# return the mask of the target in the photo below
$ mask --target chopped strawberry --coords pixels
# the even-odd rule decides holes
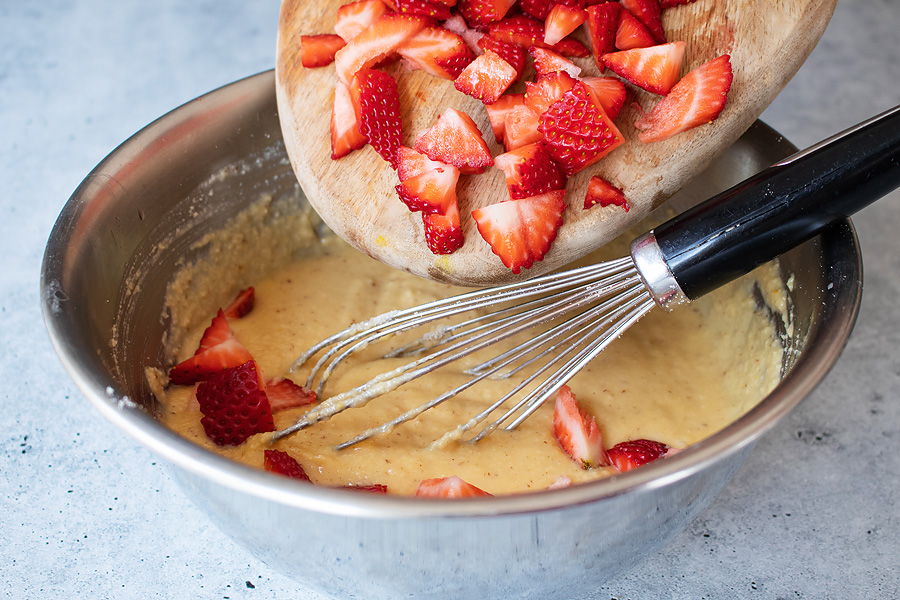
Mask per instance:
[[[400,198],[412,212],[421,211],[426,214],[446,214],[449,207],[457,203],[456,187],[460,173],[456,167],[439,162],[429,160],[432,166],[426,171],[417,175],[404,179],[395,188]]]
[[[638,48],[605,54],[602,58],[605,65],[611,70],[628,81],[650,92],[663,95],[667,94],[679,79],[686,44],[680,40],[675,42],[642,48]]]
[[[249,360],[243,364],[218,371],[199,384],[196,390],[196,397],[203,415],[201,423],[208,437],[218,445],[235,445],[243,443],[251,435],[275,430],[271,409],[265,392],[260,385],[258,372],[254,361]]]
[[[397,12],[407,14],[428,17],[435,19],[443,20],[450,17],[450,8],[444,4],[437,2],[431,2],[427,0],[394,0],[397,7]]]
[[[430,24],[429,18],[394,14],[384,14],[349,42],[345,47],[338,51],[335,57],[335,69],[341,81],[348,83],[359,70],[371,67],[384,59],[406,41]]]
[[[481,173],[484,168],[493,164],[493,160],[477,126],[467,114],[452,108],[447,108],[435,125],[421,134],[416,140],[414,146],[416,150],[425,154],[431,159],[450,164],[460,169],[461,173]]]
[[[646,143],[664,140],[676,134],[699,125],[710,122],[717,118],[723,109],[732,83],[733,76],[729,55],[723,55],[694,69],[682,78],[663,99],[658,102],[654,108],[636,121],[635,127],[640,130],[639,139]]]
[[[602,107],[609,118],[614,120],[620,112],[626,99],[627,94],[625,85],[620,79],[613,77],[586,77],[581,80],[588,88],[592,93],[597,101]]]
[[[367,29],[385,13],[387,8],[381,0],[361,0],[341,6],[337,12],[337,19],[334,29],[338,35],[348,42]]]
[[[252,286],[240,291],[235,298],[224,310],[225,318],[234,319],[238,319],[250,313],[255,306],[255,291]]]
[[[397,52],[416,68],[438,77],[451,80],[456,79],[464,68],[476,58],[461,36],[440,27],[429,27],[424,29],[398,47]]]
[[[492,24],[488,27],[488,34],[495,39],[508,43],[515,44],[525,47],[536,46],[545,47],[544,38],[544,28],[543,23],[522,15],[517,15]]]
[[[575,87],[578,81],[564,71],[558,71],[539,76],[535,82],[527,82],[524,100],[526,105],[534,111],[537,115],[541,115],[545,112],[556,102],[562,98],[565,93]]]
[[[543,135],[547,149],[556,162],[560,164],[567,175],[571,175],[594,163],[602,158],[625,141],[622,135],[600,106],[595,101],[585,85],[580,82],[568,91],[541,116],[539,130]]]
[[[661,0],[661,8],[664,9],[671,8],[676,6],[688,4],[693,2],[696,0]]]
[[[378,154],[396,168],[396,152],[401,143],[402,125],[400,118],[400,109],[399,94],[396,81],[392,76],[385,72],[372,69],[361,69],[351,82],[351,93],[355,103],[359,108],[360,132],[367,138],[368,142]]]
[[[587,19],[587,13],[580,8],[568,6],[561,4],[556,4],[550,11],[545,21],[545,32],[543,41],[550,46],[554,45],[577,29]]]
[[[500,97],[496,102],[489,105],[484,105],[497,143],[502,142],[504,136],[506,115],[513,109],[524,104],[524,94],[508,94]]]
[[[273,412],[290,409],[314,403],[317,401],[317,394],[312,390],[297,384],[289,378],[275,378],[265,383],[265,389],[271,408]]]
[[[623,7],[643,23],[654,37],[657,43],[666,43],[666,38],[661,20],[661,13],[660,0],[621,0]]]
[[[508,191],[511,199],[516,200],[540,195],[555,190],[565,189],[566,183],[566,177],[558,165],[554,162],[541,143],[537,142],[519,148],[495,157],[495,166],[504,172]]]
[[[310,68],[323,67],[333,62],[336,52],[347,44],[340,36],[332,34],[300,36],[301,52],[301,64],[305,67]]]
[[[583,207],[586,210],[598,204],[602,207],[613,205],[621,206],[625,212],[629,211],[630,207],[622,190],[614,186],[604,179],[598,176],[594,176],[590,179]]]
[[[602,59],[602,55],[615,51],[615,39],[622,12],[621,6],[615,2],[610,2],[588,7],[586,11],[588,15],[587,22],[589,35],[593,49],[593,54],[598,67],[602,72],[605,68]]]
[[[291,478],[309,482],[310,479],[301,465],[290,455],[286,452],[273,449],[266,449],[264,452],[264,470]]]
[[[478,209],[472,212],[480,234],[513,273],[519,273],[522,268],[530,268],[534,263],[542,259],[551,246],[562,223],[565,210],[565,190],[555,190],[542,195],[518,200],[502,202]]]
[[[455,476],[450,476],[452,477],[428,479],[422,481],[418,487],[415,495],[419,497],[444,498],[487,497],[493,495]]]
[[[353,101],[349,86],[340,81],[336,83],[333,108],[331,118],[331,131],[332,159],[338,159],[357,149],[362,148],[367,143],[367,138],[360,131],[359,127],[358,110]]]
[[[528,50],[532,57],[538,75],[544,75],[559,71],[564,71],[573,77],[577,77],[581,74],[582,69],[570,61],[556,53],[550,50],[536,47],[532,47]]]
[[[582,8],[589,4],[607,0],[520,0],[520,9],[526,14],[541,21],[545,21],[554,5],[559,4],[575,8]]]
[[[608,459],[603,448],[602,437],[596,419],[584,411],[568,386],[562,386],[557,393],[553,418],[553,429],[555,437],[564,451],[576,462],[585,469],[609,465]]]
[[[525,49],[519,45],[499,41],[486,35],[479,39],[478,44],[481,51],[486,51],[490,50],[496,53],[513,67],[517,73],[517,79],[521,74],[525,66],[526,54]]]
[[[656,41],[654,37],[642,22],[626,10],[622,10],[621,17],[615,40],[615,45],[617,49],[624,50],[647,47],[656,45]]]
[[[176,365],[169,372],[169,378],[172,383],[180,385],[189,385],[207,379],[216,373],[225,369],[236,367],[253,359],[246,349],[234,336],[227,322],[224,312],[220,309],[205,332],[200,347],[195,355]]]
[[[446,164],[438,161],[433,161],[423,154],[411,148],[404,146],[399,146],[397,154],[397,174],[401,182],[429,172],[435,169],[445,165]]]
[[[454,83],[456,89],[487,104],[495,102],[518,77],[518,73],[515,68],[495,52],[488,50],[474,60],[459,74]]]
[[[460,0],[458,7],[459,12],[470,27],[481,28],[486,26],[503,18],[515,2],[515,0]]]
[[[542,134],[538,131],[539,123],[539,115],[525,104],[515,107],[507,114],[504,120],[504,146],[507,152],[538,141],[542,139]]]
[[[445,214],[423,214],[424,233],[427,245],[432,253],[440,255],[453,253],[464,244],[464,238],[460,223],[459,210],[455,202],[448,206]]]
[[[670,448],[666,445],[655,441],[644,439],[640,439],[618,443],[607,451],[608,459],[614,467],[622,473],[636,468],[653,461],[665,455]]]
[[[377,494],[387,494],[388,490],[387,486],[383,484],[371,484],[369,485],[350,485],[342,486],[341,490],[342,489],[372,493]]]
[[[452,32],[460,35],[472,51],[476,54],[480,54],[479,43],[480,39],[485,35],[483,32],[470,28],[465,21],[460,15],[456,14],[443,23],[443,27]]]
[[[577,57],[582,58],[590,56],[591,54],[590,50],[582,43],[576,39],[569,37],[552,46],[552,50],[566,57]]]

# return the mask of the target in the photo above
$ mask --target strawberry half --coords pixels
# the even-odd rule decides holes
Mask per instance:
[[[551,246],[562,223],[565,210],[565,190],[555,190],[542,195],[518,200],[502,202],[478,209],[472,212],[480,234],[491,247],[493,251],[513,273],[519,273],[522,268],[530,268],[534,263],[542,259]]]
[[[460,172],[456,167],[436,161],[428,161],[433,165],[427,171],[401,181],[395,188],[400,198],[412,212],[421,211],[426,214],[446,214],[449,207],[457,202],[456,188]]]
[[[613,205],[621,206],[625,212],[629,211],[630,207],[622,190],[614,186],[604,179],[598,176],[594,176],[590,179],[583,207],[586,210],[598,204],[602,207]]]
[[[297,384],[288,378],[276,378],[269,381],[265,384],[265,389],[272,412],[290,409],[314,403],[317,401],[317,394],[312,390]]]
[[[464,244],[464,236],[461,228],[459,210],[455,202],[448,206],[445,214],[423,214],[423,223],[426,242],[431,252],[438,255],[449,254],[453,253]]]
[[[451,80],[456,79],[464,68],[476,58],[461,36],[441,27],[429,27],[424,29],[398,47],[397,52],[414,67],[441,78]]]
[[[554,162],[541,143],[537,142],[519,148],[495,157],[495,166],[504,172],[507,187],[511,199],[516,200],[540,195],[555,190],[563,190],[566,185],[566,177],[558,165]]]
[[[492,24],[488,27],[488,34],[493,38],[507,43],[520,45],[526,48],[532,46],[545,47],[544,38],[544,27],[543,23],[522,15],[517,15]]]
[[[429,18],[395,14],[384,14],[350,41],[345,47],[338,51],[335,57],[335,66],[337,74],[341,81],[348,83],[359,70],[371,67],[384,59],[409,39],[430,24]]]
[[[586,77],[581,80],[588,88],[602,107],[609,118],[614,120],[620,112],[625,102],[627,94],[625,85],[620,79],[613,77]]]
[[[493,495],[473,485],[468,483],[456,476],[450,476],[452,477],[427,479],[422,481],[418,487],[415,495],[419,497],[442,498],[488,497]]]
[[[524,100],[525,104],[538,115],[545,113],[551,106],[562,98],[565,93],[575,87],[577,80],[564,71],[558,71],[539,76],[535,82],[527,82]]]
[[[659,0],[621,0],[623,7],[641,21],[655,38],[657,43],[663,43],[667,41],[661,20],[661,8]]]
[[[240,342],[235,338],[231,329],[228,325],[224,312],[220,309],[218,313],[204,333],[200,347],[195,355],[176,365],[169,372],[169,379],[171,383],[182,385],[189,385],[209,378],[222,370],[239,366],[252,360],[252,356]]]
[[[428,17],[440,20],[444,20],[450,17],[450,9],[447,5],[437,2],[431,2],[427,0],[394,0],[397,8],[397,12],[407,14]]]
[[[208,437],[218,445],[237,445],[242,443],[253,434],[275,430],[271,409],[265,392],[260,385],[258,372],[254,361],[250,360],[240,365],[218,371],[199,384],[196,390],[196,397],[203,415],[201,422]]]
[[[542,135],[538,130],[540,122],[538,114],[526,105],[514,106],[504,118],[504,137],[503,141],[506,151],[511,151],[521,147],[542,140]]]
[[[378,154],[396,168],[396,153],[401,143],[402,125],[400,118],[400,109],[399,94],[396,81],[392,76],[385,72],[372,69],[361,69],[351,82],[351,93],[355,103],[359,110],[359,130],[366,137],[368,142]]]
[[[621,472],[626,472],[653,461],[665,455],[670,448],[666,445],[655,441],[644,439],[640,439],[618,443],[607,451],[608,459],[614,467]]]
[[[255,291],[252,286],[240,291],[235,298],[224,310],[225,317],[231,319],[238,319],[250,313],[254,307],[255,303]]]
[[[508,62],[495,52],[488,50],[474,60],[459,74],[454,83],[456,89],[487,104],[495,102],[512,84],[518,76],[516,69]]]
[[[620,50],[625,50],[653,46],[657,43],[655,38],[642,22],[626,10],[623,9],[615,40],[615,47]]]
[[[353,151],[363,147],[368,139],[360,132],[359,123],[358,109],[353,100],[349,86],[337,80],[336,84],[330,129],[331,133],[332,159],[339,159]]]
[[[585,469],[609,465],[608,459],[603,448],[602,437],[596,419],[585,412],[579,404],[568,386],[562,386],[557,393],[553,418],[553,429],[555,437],[562,448],[572,459]]]
[[[685,48],[685,42],[677,41],[671,43],[610,53],[603,56],[603,62],[608,68],[628,81],[650,92],[663,95],[667,94],[679,79]]]
[[[544,135],[544,142],[550,155],[560,164],[567,175],[571,175],[596,162],[623,143],[624,138],[599,104],[595,101],[585,85],[580,82],[568,91],[541,116],[539,130]]]
[[[270,472],[291,478],[300,480],[310,482],[310,479],[301,465],[291,456],[286,452],[273,449],[266,449],[264,452],[264,469]]]
[[[515,2],[515,0],[460,0],[458,6],[459,12],[470,27],[482,28],[503,18]]]
[[[615,51],[615,41],[622,10],[620,5],[614,1],[589,7],[586,10],[588,16],[586,21],[596,63],[601,72],[605,69],[602,59],[602,55]]]
[[[552,46],[558,43],[584,23],[587,17],[587,13],[580,8],[568,6],[561,4],[556,4],[550,11],[545,20],[545,31],[543,40],[545,44]]]
[[[532,57],[537,75],[544,75],[555,72],[564,71],[573,77],[577,77],[581,74],[582,69],[570,61],[558,54],[550,50],[536,47],[532,47],[528,50]]]
[[[348,42],[367,29],[385,13],[387,8],[381,0],[361,0],[343,5],[337,10],[337,19],[334,28],[336,33],[347,42]]]
[[[416,140],[414,148],[434,160],[453,165],[463,173],[481,173],[484,168],[493,164],[493,160],[477,126],[467,114],[452,108],[447,108],[435,125],[421,134]]]
[[[733,78],[729,55],[723,55],[698,67],[685,75],[655,107],[636,121],[635,127],[640,130],[639,139],[645,143],[661,141],[683,131],[714,120],[718,117],[724,107]]]
[[[310,68],[323,67],[333,62],[336,52],[346,45],[344,39],[337,35],[331,34],[322,34],[318,35],[301,36],[300,40],[301,48],[301,64],[305,67]]]
[[[525,50],[522,46],[497,40],[489,36],[485,35],[478,40],[477,44],[481,51],[485,52],[489,50],[496,53],[513,67],[517,73],[517,79],[521,74],[525,65],[526,55]]]
[[[504,136],[506,115],[517,106],[524,105],[524,94],[509,94],[500,97],[497,101],[485,107],[497,143],[502,142]]]

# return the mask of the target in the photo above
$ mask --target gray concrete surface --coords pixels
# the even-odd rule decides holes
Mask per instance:
[[[271,1],[29,2],[0,1],[0,345],[0,596],[17,599],[96,598],[125,599],[311,598],[286,577],[270,570],[220,533],[179,492],[156,457],[108,426],[82,399],[51,351],[38,311],[38,270],[44,242],[59,209],[86,173],[115,145],[157,116],[207,90],[272,66],[277,3]],[[900,512],[896,501],[900,471],[900,307],[900,197],[896,194],[865,210],[856,220],[865,254],[866,284],[861,317],[841,361],[819,389],[764,439],[723,495],[668,547],[597,590],[594,599],[696,599],[900,598]],[[808,144],[900,102],[900,3],[896,0],[844,0],[818,49],[762,118],[800,146]]]

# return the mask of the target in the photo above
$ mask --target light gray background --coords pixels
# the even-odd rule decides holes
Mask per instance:
[[[0,596],[28,599],[75,597],[130,599],[306,598],[287,577],[273,572],[222,535],[175,487],[157,458],[106,424],[82,399],[52,353],[38,311],[38,271],[45,239],[63,203],[90,169],[120,142],[160,114],[210,89],[272,66],[278,3],[240,0],[136,2],[0,0],[0,353]],[[823,386],[764,439],[722,496],[666,549],[596,591],[596,599],[741,598],[898,598],[898,479],[900,475],[900,308],[900,197],[896,194],[869,208],[856,219],[865,254],[866,284],[861,317],[844,355]],[[762,118],[802,147],[900,102],[900,3],[896,0],[844,0],[817,51]]]

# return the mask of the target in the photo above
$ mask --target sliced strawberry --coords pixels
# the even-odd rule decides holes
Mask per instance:
[[[273,412],[290,409],[314,403],[317,401],[317,395],[314,391],[299,385],[288,378],[275,378],[265,383],[265,389],[271,408]]]
[[[332,153],[331,158],[336,160],[365,145],[367,141],[366,136],[361,133],[359,126],[358,108],[354,103],[349,86],[337,80],[335,90],[334,103],[331,118],[331,135]]]
[[[564,190],[566,185],[566,177],[558,165],[554,162],[541,143],[537,142],[519,148],[495,157],[495,166],[504,172],[508,191],[511,199],[516,200],[540,195],[555,190]]]
[[[401,143],[402,131],[399,96],[396,80],[388,73],[372,69],[361,69],[351,81],[351,93],[355,103],[359,108],[360,132],[367,138],[368,142],[378,154],[396,168],[396,153]]]
[[[404,146],[399,146],[397,154],[397,174],[401,182],[423,174],[445,165],[446,164],[438,161],[433,161],[423,154],[411,148]]]
[[[200,347],[195,355],[176,365],[169,372],[170,382],[180,385],[189,385],[209,378],[213,375],[225,369],[236,367],[253,359],[246,349],[234,336],[227,322],[224,312],[220,309],[208,328],[204,333],[203,340]]]
[[[461,36],[441,27],[429,27],[424,29],[398,47],[397,52],[403,57],[414,67],[441,78],[451,80],[456,79],[464,68],[476,58]]]
[[[387,8],[381,0],[361,0],[341,6],[337,12],[337,19],[334,29],[338,35],[348,42],[367,29],[385,13]]]
[[[630,207],[622,190],[614,186],[604,179],[598,176],[594,176],[590,179],[583,207],[586,210],[598,204],[602,207],[613,205],[621,206],[625,212],[629,211]]]
[[[555,190],[542,195],[518,200],[501,202],[473,211],[472,215],[476,222],[479,232],[506,266],[514,273],[519,273],[522,268],[530,268],[534,263],[542,259],[551,246],[562,223],[565,210],[565,190]]]
[[[609,465],[608,459],[603,448],[602,437],[596,419],[584,411],[568,386],[563,386],[557,393],[553,418],[553,429],[555,437],[564,451],[577,463],[585,469]]]
[[[397,8],[397,12],[405,14],[428,17],[435,19],[444,20],[450,17],[450,9],[447,5],[437,2],[431,2],[427,0],[394,0]]]
[[[559,54],[568,57],[577,57],[582,58],[591,56],[591,51],[582,43],[576,39],[569,37],[554,45],[551,49]]]
[[[532,57],[538,75],[544,75],[559,71],[564,71],[573,77],[577,77],[581,74],[582,69],[570,61],[558,54],[550,50],[536,47],[532,47],[528,50]]]
[[[412,212],[421,211],[426,214],[446,214],[451,205],[455,206],[457,201],[456,188],[460,172],[456,167],[435,161],[429,161],[434,165],[429,170],[401,181],[395,188],[400,198]]]
[[[517,106],[524,105],[524,94],[507,94],[498,99],[497,101],[489,105],[485,105],[489,120],[497,142],[502,142],[504,136],[506,115]]]
[[[452,32],[461,36],[472,51],[477,55],[481,52],[478,42],[485,35],[483,32],[470,28],[464,19],[460,15],[456,14],[443,23],[443,27]]]
[[[481,28],[488,26],[491,23],[501,20],[506,14],[515,2],[515,0],[460,0],[458,7],[459,12],[470,27]]]
[[[661,20],[661,13],[660,0],[621,0],[623,7],[643,23],[654,37],[657,43],[666,43],[666,38]]]
[[[554,0],[520,0],[520,8],[525,14],[541,21],[545,21],[552,8],[556,3]]]
[[[467,114],[452,108],[447,108],[435,125],[421,134],[414,144],[415,149],[425,154],[431,159],[450,164],[460,169],[461,173],[481,173],[484,168],[493,164],[493,160],[477,126]]]
[[[653,46],[657,43],[654,37],[642,22],[626,10],[622,10],[619,26],[616,34],[615,45],[618,50],[625,50]]]
[[[479,39],[478,46],[482,52],[490,50],[498,54],[516,70],[517,74],[517,79],[521,75],[525,65],[526,55],[525,49],[520,45],[503,42],[486,35]]]
[[[488,34],[495,39],[508,43],[520,45],[526,48],[531,46],[546,47],[544,40],[544,27],[543,23],[522,15],[517,15],[492,24],[488,27]]]
[[[196,390],[196,397],[203,415],[201,422],[208,437],[218,445],[235,445],[243,443],[251,435],[275,430],[271,409],[265,392],[261,387],[255,361],[249,360],[243,364],[218,371],[199,384]]]
[[[662,100],[649,112],[636,121],[635,127],[640,130],[639,139],[646,143],[664,140],[676,134],[699,125],[713,121],[718,117],[724,107],[732,82],[733,76],[729,55],[723,55],[694,69],[682,78]]]
[[[474,60],[459,74],[454,83],[456,89],[487,104],[495,102],[519,76],[515,68],[495,52],[488,50]]]
[[[621,6],[615,2],[610,2],[588,7],[586,11],[588,15],[587,24],[594,57],[598,67],[602,72],[605,68],[602,59],[602,55],[615,51],[615,39],[622,12]]]
[[[310,68],[323,67],[333,62],[336,52],[347,44],[340,36],[332,34],[300,36],[301,52],[301,64],[305,67]]]
[[[461,228],[459,211],[456,202],[449,205],[444,215],[438,214],[423,214],[423,223],[426,242],[431,252],[439,255],[452,253],[464,245],[464,236]]]
[[[686,44],[680,40],[675,42],[643,48],[638,48],[606,54],[602,57],[604,64],[611,70],[628,81],[650,92],[663,95],[667,94],[679,79]]]
[[[613,77],[586,77],[581,80],[588,88],[592,93],[597,101],[602,107],[609,118],[614,120],[620,112],[626,99],[627,94],[625,85],[620,79]]]
[[[485,497],[493,495],[455,476],[450,476],[452,477],[428,479],[422,481],[418,487],[415,495],[419,497],[446,498]]]
[[[309,482],[310,479],[301,465],[289,454],[283,451],[272,449],[266,449],[264,452],[264,470],[291,478]]]
[[[504,118],[504,146],[507,152],[541,140],[542,136],[538,129],[540,123],[538,114],[527,106],[523,105],[514,107]]]
[[[621,472],[626,472],[653,461],[665,455],[670,448],[666,445],[655,441],[644,439],[640,439],[618,443],[607,451],[609,460],[614,467]]]
[[[335,57],[335,69],[341,81],[348,83],[359,70],[370,67],[383,60],[399,46],[430,24],[429,18],[395,14],[385,14],[351,40],[345,47],[338,51]]]
[[[561,4],[556,4],[550,11],[545,21],[545,32],[543,41],[550,46],[554,45],[577,29],[587,19],[587,13],[580,8],[568,6]]]
[[[255,291],[252,286],[240,291],[235,298],[224,310],[225,317],[231,319],[238,319],[250,313],[254,307],[255,303]]]
[[[369,485],[350,485],[342,486],[341,490],[342,489],[372,493],[377,494],[387,494],[388,490],[387,486],[383,484],[371,484]]]
[[[676,6],[688,4],[693,2],[696,0],[661,0],[661,8],[664,9],[671,8]]]
[[[565,93],[575,87],[577,80],[564,71],[558,71],[539,76],[535,82],[527,82],[524,100],[526,105],[534,111],[537,115],[541,115],[549,109],[553,104],[561,99]]]
[[[567,175],[571,175],[596,162],[624,142],[623,136],[592,96],[585,85],[580,82],[568,91],[541,116],[539,130],[544,135],[544,142],[551,156],[560,164]]]

